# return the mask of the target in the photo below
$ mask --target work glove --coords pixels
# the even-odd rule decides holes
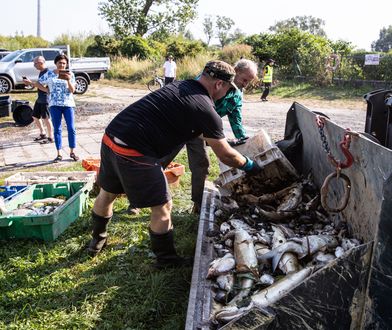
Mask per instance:
[[[230,146],[233,147],[244,144],[249,137],[247,136],[245,136],[245,137],[237,139],[229,139],[227,140]]]
[[[261,172],[262,168],[256,163],[258,162],[253,161],[249,158],[247,156],[243,156],[246,158],[246,164],[241,167],[238,169],[245,171],[246,174],[251,176],[256,175],[260,172]]]

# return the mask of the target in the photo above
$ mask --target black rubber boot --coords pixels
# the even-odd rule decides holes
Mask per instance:
[[[157,259],[154,267],[158,269],[171,268],[185,266],[192,266],[193,262],[193,258],[185,258],[178,256],[175,249],[174,244],[173,230],[169,230],[166,234],[157,234],[153,232],[149,228],[149,232],[151,241],[151,248]]]
[[[108,224],[112,217],[102,217],[92,212],[92,224],[93,226],[92,231],[92,239],[88,247],[87,251],[90,256],[95,256],[106,246],[108,234],[107,233],[107,228]]]

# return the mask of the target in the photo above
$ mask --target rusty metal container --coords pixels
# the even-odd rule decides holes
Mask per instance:
[[[347,222],[350,233],[363,242],[312,275],[277,302],[271,306],[272,313],[267,315],[256,307],[220,328],[222,329],[391,329],[392,319],[392,260],[392,215],[392,151],[363,136],[352,136],[350,151],[354,157],[353,165],[341,171],[349,178],[351,186],[350,196],[346,209],[334,215],[339,219]],[[215,258],[211,239],[206,235],[207,231],[213,229],[216,196],[220,194],[215,185],[206,185],[201,212],[186,324],[186,329],[212,329],[210,319],[212,304],[211,282],[206,277],[209,262]],[[287,153],[299,174],[313,171],[315,184],[320,188],[326,177],[336,170],[328,159],[321,143],[319,129],[316,123],[316,116],[312,111],[295,102],[288,111],[286,123],[285,140],[297,141],[292,148],[286,148]],[[337,125],[332,121],[326,119],[324,129],[332,154],[344,159],[339,147],[339,143],[346,133],[345,129]],[[337,180],[331,183],[330,203],[339,204],[343,191]]]

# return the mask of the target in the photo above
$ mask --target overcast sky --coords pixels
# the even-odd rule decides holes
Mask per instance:
[[[371,3],[348,0],[331,0],[323,2],[315,0],[276,0],[272,1],[254,0],[199,0],[198,9],[199,18],[190,26],[194,37],[206,40],[203,32],[202,21],[206,15],[217,16],[227,16],[234,20],[236,28],[247,34],[267,32],[269,27],[278,21],[305,15],[323,19],[325,23],[324,29],[329,39],[336,40],[340,39],[352,42],[358,48],[370,50],[372,42],[378,39],[380,30],[392,24],[392,0],[381,0]],[[109,31],[106,22],[98,16],[97,6],[100,0],[41,0],[42,12],[42,27],[41,34],[44,39],[52,41],[62,33],[74,34],[101,33]],[[0,0],[2,12],[0,34],[8,36],[17,33],[27,35],[35,35],[37,30],[37,0]]]

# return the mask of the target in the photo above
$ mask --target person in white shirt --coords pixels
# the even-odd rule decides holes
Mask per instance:
[[[169,55],[163,66],[164,70],[164,81],[165,85],[166,85],[174,81],[176,77],[176,71],[177,67],[172,55]]]

